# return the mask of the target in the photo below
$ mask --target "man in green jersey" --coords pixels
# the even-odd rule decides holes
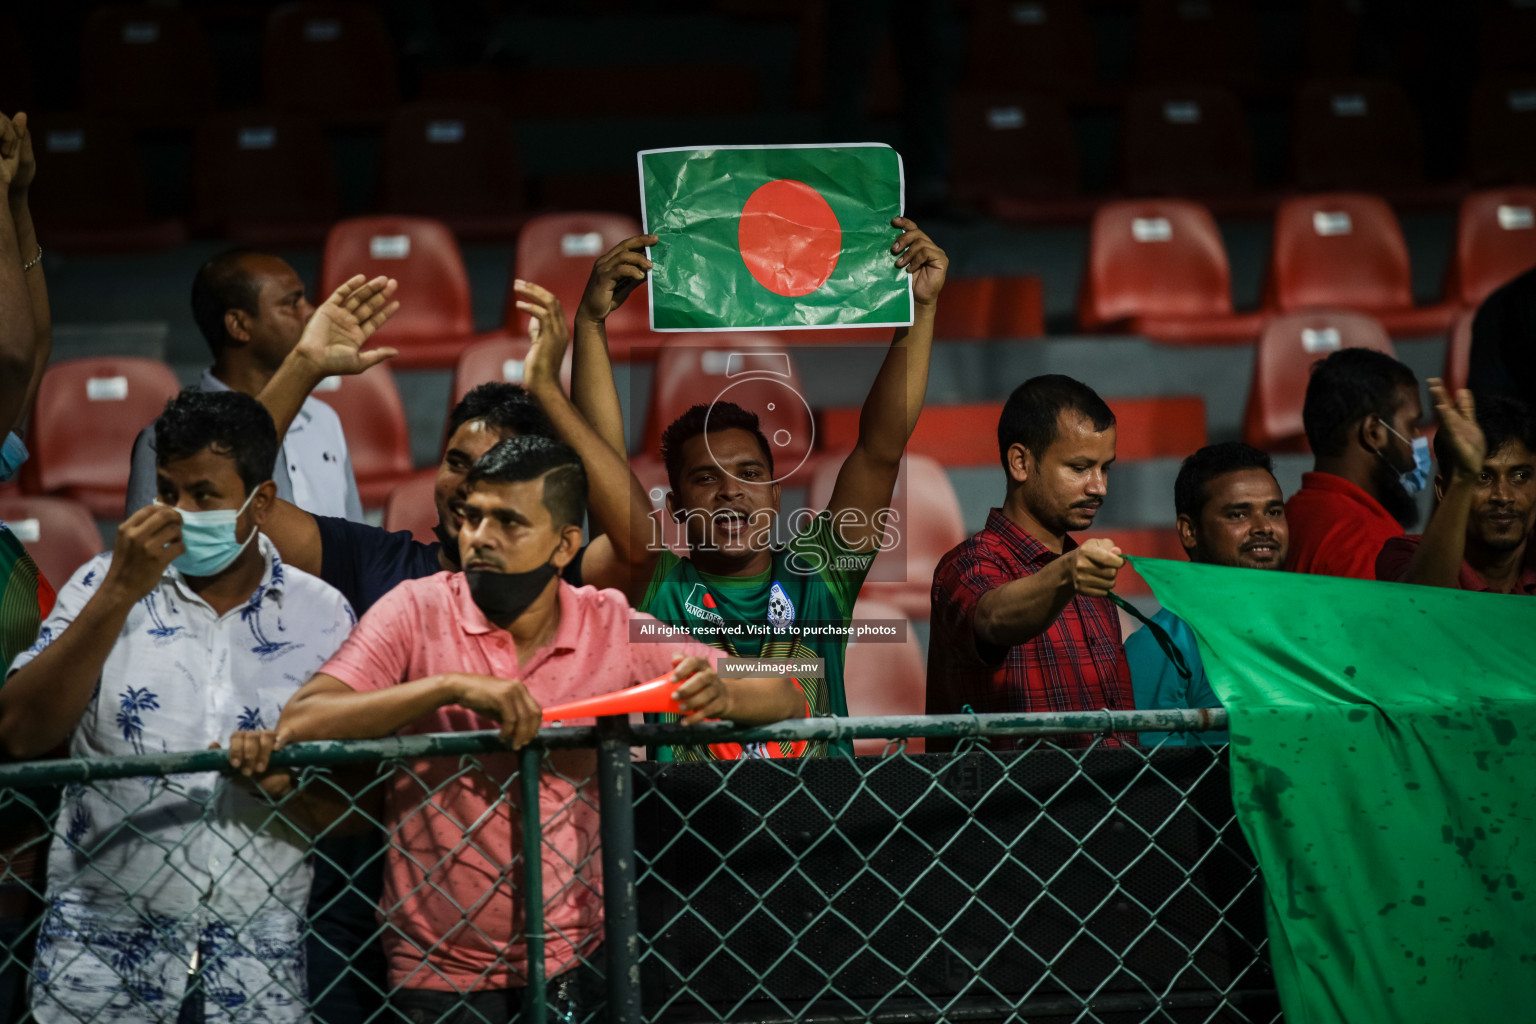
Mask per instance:
[[[666,513],[686,526],[689,557],[662,550],[636,607],[733,656],[824,660],[823,672],[796,674],[810,716],[848,715],[842,675],[847,635],[855,600],[881,538],[889,528],[902,528],[888,508],[905,446],[915,426],[925,395],[937,298],[945,280],[947,257],[911,220],[896,217],[892,253],[896,266],[913,276],[914,319],[911,327],[899,327],[864,405],[857,443],[842,466],[827,509],[793,519],[790,542],[777,549],[768,543],[782,500],[771,448],[753,411],[722,400],[693,407],[665,430],[661,450],[669,477]],[[573,393],[594,364],[607,367],[602,321],[644,277],[651,265],[640,250],[659,244],[656,235],[628,239],[599,260],[577,318]],[[661,748],[660,760],[726,759],[746,756],[787,757],[826,754],[827,742]],[[596,426],[603,414],[582,409]]]

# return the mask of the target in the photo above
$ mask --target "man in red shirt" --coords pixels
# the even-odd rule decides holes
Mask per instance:
[[[1115,415],[1092,389],[1068,376],[1049,375],[1032,378],[1015,390],[1005,405],[998,426],[999,449],[1008,484],[1003,507],[991,509],[985,528],[943,556],[934,574],[927,713],[994,712],[1082,711],[1132,708],[1134,703],[1117,611],[1107,596],[1124,561],[1120,549],[1107,539],[1092,539],[1079,546],[1068,533],[1089,528],[1107,492],[1107,472],[1115,457]],[[1133,733],[1108,740],[1109,745],[1135,744]]]
[[[581,459],[570,447],[547,438],[526,435],[501,442],[476,461],[467,478],[459,538],[462,573],[445,572],[399,584],[376,602],[337,652],[283,709],[275,741],[350,739],[496,728],[515,750],[534,738],[543,706],[591,697],[670,672],[686,726],[709,717],[756,725],[805,714],[800,688],[788,676],[722,680],[711,665],[718,652],[687,637],[668,643],[630,642],[633,613],[621,591],[570,586],[559,574],[580,547],[588,486]],[[510,752],[479,756],[471,764],[450,758],[420,758],[395,770],[386,790],[387,849],[383,905],[392,1007],[411,1020],[516,1018],[526,978],[525,909],[517,875],[507,870],[521,855],[520,818],[508,788],[518,762]],[[545,959],[558,1011],[581,1017],[601,995],[587,967],[602,934],[595,759],[589,750],[551,750],[539,788],[544,833]],[[264,751],[249,768],[265,770]]]
[[[1290,548],[1286,569],[1297,572],[1374,580],[1375,561],[1385,542],[1416,522],[1418,512],[1414,494],[1428,484],[1430,461],[1428,440],[1419,436],[1418,423],[1422,413],[1418,382],[1409,367],[1378,351],[1347,347],[1314,365],[1305,398],[1302,421],[1315,459],[1314,471],[1303,475],[1302,488],[1291,497],[1285,509],[1290,529]]]
[[[1422,537],[1410,535],[1389,540],[1375,562],[1378,579],[1495,593],[1536,594],[1536,549],[1529,543],[1536,514],[1536,415],[1520,400],[1493,394],[1474,404],[1472,393],[1462,389],[1453,401],[1440,380],[1430,380],[1439,427],[1434,443],[1439,470],[1435,483],[1438,506]]]

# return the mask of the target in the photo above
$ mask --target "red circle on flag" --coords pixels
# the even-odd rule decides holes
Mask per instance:
[[[810,186],[792,179],[778,179],[760,186],[748,199],[739,218],[738,242],[743,260],[756,281],[776,294],[792,297],[804,296],[820,288],[834,272],[841,250],[841,227],[834,212],[823,196]]]

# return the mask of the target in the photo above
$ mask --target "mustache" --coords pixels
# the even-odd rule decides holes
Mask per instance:
[[[1101,507],[1103,503],[1103,499],[1090,499],[1073,503],[1070,507],[1073,508],[1096,509]]]

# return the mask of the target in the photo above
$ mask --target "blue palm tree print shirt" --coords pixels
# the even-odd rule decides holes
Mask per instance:
[[[302,937],[311,878],[306,839],[275,816],[269,802],[215,773],[110,780],[68,787],[48,860],[47,911],[38,935],[33,1007],[38,1022],[174,1020],[190,982],[197,983],[207,1021],[298,1021],[308,1019]],[[84,758],[204,749],[237,730],[274,728],[283,705],[339,647],[356,620],[341,593],[315,577],[285,566],[266,536],[257,538],[267,569],[248,602],[220,616],[196,594],[174,568],[132,609],[104,666],[95,694],[70,739],[70,756]],[[72,575],[31,649],[18,656],[12,671],[21,668],[70,626],[107,573],[111,553],[95,557]]]

